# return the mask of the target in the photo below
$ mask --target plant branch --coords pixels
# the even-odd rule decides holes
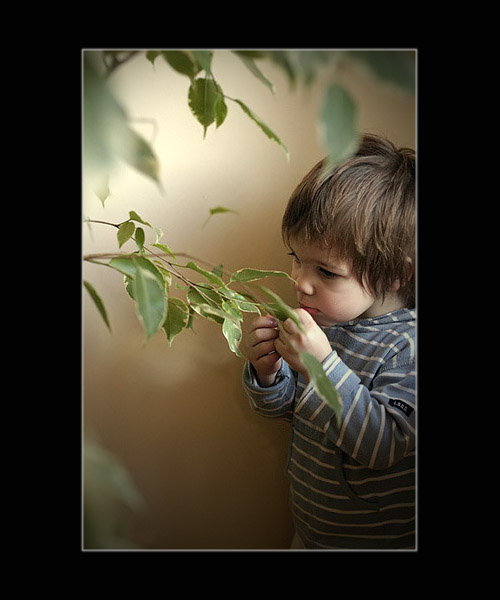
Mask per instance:
[[[166,263],[170,268],[165,269],[182,281],[187,285],[195,289],[200,295],[204,297],[206,301],[210,304],[214,304],[212,299],[205,293],[202,287],[191,281],[178,272],[175,265],[170,262],[163,257],[166,253],[160,253],[160,254],[153,252],[149,247],[148,250],[152,255]]]
[[[113,253],[104,253],[88,254],[83,256],[83,260],[86,261],[91,261],[95,259],[102,258],[113,258],[123,256],[128,256],[131,254],[129,253],[121,253],[115,252]],[[98,263],[101,264],[103,263]]]
[[[92,223],[96,223],[108,225],[118,228],[120,227],[120,224],[111,223],[106,221],[90,219],[85,219],[85,222]]]
[[[176,252],[175,255],[189,259],[201,264],[202,264],[212,269],[216,268],[219,266],[207,261],[183,252]],[[231,274],[225,271],[222,271],[223,275],[230,277]]]

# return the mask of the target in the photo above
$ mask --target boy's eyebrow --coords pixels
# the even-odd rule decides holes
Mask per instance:
[[[327,269],[327,270],[344,272],[345,270],[346,269],[338,265],[333,263],[327,263],[323,261],[314,259],[313,263],[314,262],[323,267]],[[289,248],[292,254],[297,257],[296,253],[290,245]]]
[[[341,266],[331,263],[326,263],[322,261],[316,261],[318,265],[319,265],[330,271],[337,271],[341,273],[345,272],[345,268],[341,267]]]

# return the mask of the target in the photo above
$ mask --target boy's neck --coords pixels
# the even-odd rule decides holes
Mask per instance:
[[[400,309],[405,308],[404,304],[399,296],[395,293],[390,293],[385,296],[384,300],[376,300],[370,307],[370,308],[358,317],[359,319],[368,318],[374,318]]]

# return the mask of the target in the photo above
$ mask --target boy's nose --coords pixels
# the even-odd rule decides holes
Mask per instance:
[[[312,284],[309,279],[303,274],[299,274],[296,278],[295,276],[296,282],[295,286],[297,291],[305,295],[311,295],[315,292]]]

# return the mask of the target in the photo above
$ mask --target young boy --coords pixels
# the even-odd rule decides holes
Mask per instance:
[[[266,417],[285,418],[293,422],[287,470],[298,546],[313,549],[415,549],[415,310],[415,151],[396,147],[388,140],[365,134],[356,155],[327,173],[323,160],[316,165],[292,193],[282,223],[283,238],[293,258],[292,274],[300,308],[295,311],[307,331],[303,334],[290,318],[278,329],[276,320],[268,315],[253,318],[243,335],[240,348],[246,359],[243,382],[253,408]],[[309,352],[317,358],[344,401],[340,427],[330,407],[315,394],[297,352]]]

